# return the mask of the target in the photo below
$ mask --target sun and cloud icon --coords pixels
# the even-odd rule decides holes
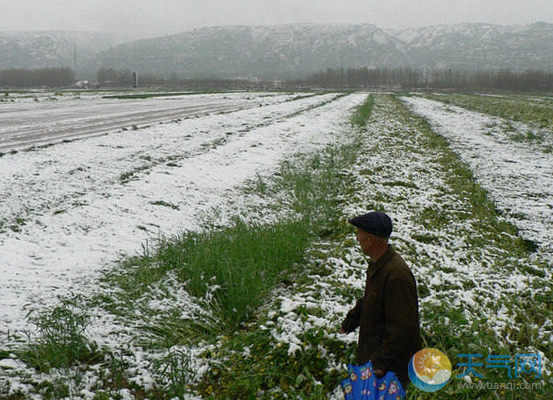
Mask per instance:
[[[444,387],[451,378],[451,362],[445,354],[438,349],[424,349],[416,353],[412,358],[409,364],[409,376],[414,385],[421,390],[428,392],[434,392]]]

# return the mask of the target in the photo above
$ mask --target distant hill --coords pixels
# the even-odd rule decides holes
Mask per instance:
[[[201,28],[173,35],[118,44],[114,38],[104,34],[65,32],[6,34],[0,32],[0,68],[15,67],[73,66],[73,42],[77,45],[79,71],[93,74],[101,67],[136,70],[140,73],[169,74],[174,73],[188,77],[205,76],[238,77],[284,77],[310,73],[330,67],[381,67],[448,68],[464,70],[509,68],[514,71],[533,69],[553,69],[553,24],[537,23],[523,26],[505,26],[489,24],[466,24],[447,26],[437,26],[400,30],[383,29],[373,25],[346,25],[305,24],[253,27],[241,26]]]
[[[553,69],[553,24],[537,23],[531,25],[521,26],[505,26],[489,24],[468,24],[435,26],[397,31],[394,35],[404,43],[407,49],[410,60],[415,67],[448,68],[465,70],[509,68],[514,71],[523,71],[529,69],[539,69],[548,70]]]
[[[276,26],[246,27],[242,26],[203,28],[175,35],[123,44],[103,53],[99,54],[99,64],[121,68],[135,68],[141,72],[184,73],[191,75],[221,75],[244,76],[258,75],[267,76],[293,74],[311,72],[327,67],[346,66],[401,66],[409,61],[402,42],[383,30],[371,25],[286,25]]]
[[[69,67],[74,68],[74,54],[76,49],[77,68],[90,64],[99,52],[105,51],[122,41],[115,36],[104,33],[91,32],[41,31],[22,31],[20,32],[0,32],[0,69],[23,68]]]

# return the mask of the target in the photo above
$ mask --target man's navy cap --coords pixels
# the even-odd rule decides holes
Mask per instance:
[[[348,222],[357,227],[367,232],[375,235],[379,237],[386,238],[390,237],[393,227],[391,218],[386,214],[380,211],[371,211],[371,212],[361,215],[349,220]]]

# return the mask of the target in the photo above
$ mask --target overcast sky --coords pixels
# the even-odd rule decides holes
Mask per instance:
[[[484,22],[500,24],[525,24],[540,21],[553,23],[553,0],[0,0],[0,31],[25,30],[69,30],[108,31],[135,37],[146,37],[176,33],[203,26],[226,25],[269,25],[295,23],[369,23],[385,28],[400,28],[470,22]]]

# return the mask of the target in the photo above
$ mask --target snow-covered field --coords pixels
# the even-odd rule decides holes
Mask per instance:
[[[73,292],[91,296],[98,287],[95,282],[102,272],[112,268],[122,256],[140,253],[143,242],[186,229],[197,229],[204,216],[215,212],[223,221],[265,201],[262,196],[246,195],[242,188],[248,180],[272,174],[279,162],[299,152],[309,152],[330,143],[341,143],[345,131],[352,132],[348,121],[354,107],[363,103],[367,94],[302,96],[253,94],[246,100],[263,105],[225,114],[203,116],[133,131],[114,132],[108,135],[0,157],[0,351],[24,337],[12,333],[32,329],[25,315],[29,309],[42,309],[57,302],[57,297]],[[419,284],[422,324],[427,338],[454,342],[458,353],[481,349],[539,352],[547,365],[551,356],[542,350],[553,345],[553,326],[548,313],[541,319],[524,307],[535,307],[541,298],[550,298],[550,271],[527,275],[538,267],[526,253],[509,254],[501,245],[504,232],[488,232],[472,214],[470,200],[452,184],[448,167],[441,164],[442,149],[429,148],[429,137],[417,118],[389,96],[378,96],[376,106],[359,143],[361,154],[352,169],[343,172],[353,187],[341,199],[343,221],[372,207],[388,211],[395,221],[392,243],[412,268]],[[402,98],[418,114],[424,115],[438,133],[444,135],[508,219],[521,229],[522,235],[540,246],[534,256],[551,262],[552,158],[527,144],[504,141],[488,129],[490,117],[417,98]],[[310,351],[322,352],[328,373],[344,370],[344,353],[330,351],[325,340],[351,345],[356,339],[355,334],[339,335],[339,324],[352,303],[352,291],[362,291],[365,279],[366,260],[352,236],[312,244],[302,282],[280,289],[268,300],[266,321],[259,328],[272,336],[271,348],[287,348],[289,357]],[[129,381],[143,388],[152,387],[155,377],[150,363],[167,353],[150,354],[136,344],[136,326],[119,324],[115,317],[95,308],[89,334],[96,343],[127,354]],[[155,285],[136,302],[157,310],[178,309],[185,316],[199,306],[169,274],[163,282],[164,290]],[[63,370],[44,377],[13,357],[0,361],[13,375],[6,379],[13,393],[36,390],[20,376],[31,376],[34,383],[63,377]],[[91,366],[74,387],[75,398],[92,399],[103,366]],[[210,363],[199,355],[207,350],[225,355],[224,339],[200,348],[182,348],[191,354],[194,372],[205,373]],[[308,343],[309,334],[324,331],[320,343]],[[486,237],[486,246],[474,247],[472,237]],[[117,396],[134,399],[128,389],[121,389]],[[244,349],[243,359],[255,354],[253,347]],[[343,398],[339,389],[330,398]],[[447,354],[454,363],[456,353]]]
[[[140,130],[113,133],[109,135],[0,157],[0,243],[0,335],[27,328],[25,317],[27,305],[47,304],[69,291],[86,292],[95,288],[83,284],[97,272],[114,264],[122,254],[132,255],[138,253],[145,240],[175,233],[181,229],[197,227],[203,213],[216,209],[224,216],[233,207],[240,208],[241,198],[236,190],[247,179],[271,170],[287,155],[326,143],[340,124],[347,120],[352,108],[363,100],[364,95],[353,95],[338,99],[335,93],[291,101],[291,96],[270,97],[270,104],[232,113],[206,116]],[[256,100],[262,103],[265,96]]]
[[[217,95],[190,95],[178,96],[164,95],[146,98],[131,98],[119,99],[114,96],[103,98],[91,96],[77,99],[69,97],[56,100],[29,102],[19,100],[0,106],[0,152],[26,148],[80,138],[101,135],[117,129],[134,129],[152,124],[220,112],[229,112],[283,101],[286,96],[252,96],[242,93]]]
[[[542,151],[538,146],[525,142],[512,142],[499,128],[505,121],[500,118],[470,111],[457,107],[426,99],[404,97],[403,101],[410,105],[414,112],[427,118],[436,131],[448,139],[450,145],[470,167],[479,183],[488,191],[499,209],[504,213],[508,220],[520,229],[522,236],[538,244],[544,253],[549,254],[549,261],[553,262],[553,155]],[[529,130],[521,124],[517,124],[521,131]]]

